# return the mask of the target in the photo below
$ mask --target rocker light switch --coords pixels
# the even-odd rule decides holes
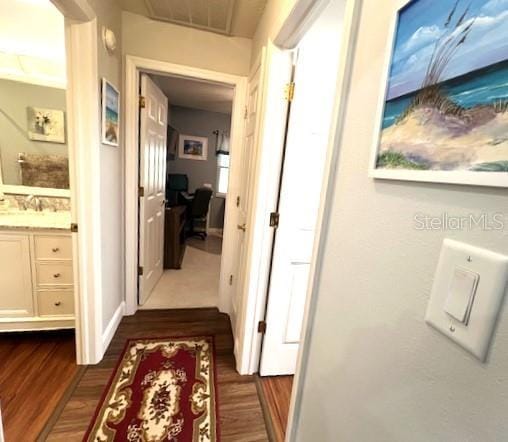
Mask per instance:
[[[433,327],[482,361],[486,360],[490,343],[494,333],[496,320],[503,301],[507,286],[508,274],[508,257],[488,250],[451,240],[445,238],[443,245],[425,318],[426,322]]]
[[[461,323],[467,325],[468,323],[471,310],[479,278],[479,274],[458,267],[454,269],[447,298],[444,308],[446,313]]]

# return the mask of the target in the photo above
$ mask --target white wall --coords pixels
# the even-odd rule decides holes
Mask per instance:
[[[297,0],[268,0],[265,10],[253,37],[251,63],[254,64],[261,51],[262,47],[266,45],[269,39],[273,40],[277,34],[288,15],[297,2]]]
[[[218,34],[154,20],[135,14],[123,11],[122,15],[123,33],[123,53],[136,56],[237,75],[248,75],[250,62],[251,46],[251,39],[236,37],[229,37]]]
[[[124,180],[123,139],[121,138],[119,147],[100,145],[100,169],[96,178],[101,180],[101,196],[100,207],[101,215],[102,271],[102,318],[104,331],[112,319],[115,312],[124,299],[125,274],[124,263]],[[98,27],[98,87],[101,88],[101,78],[105,78],[122,91],[121,10],[116,0],[88,0],[97,15]],[[112,29],[117,36],[118,46],[114,54],[109,54],[102,43],[102,25]],[[122,118],[120,124],[123,124]]]
[[[490,189],[475,187],[372,180],[367,175],[375,124],[375,114],[388,35],[388,25],[398,0],[386,0],[380,8],[378,0],[364,0],[358,41],[353,68],[353,81],[349,96],[337,178],[332,188],[333,199],[318,293],[305,380],[303,384],[302,407],[296,429],[296,441],[376,441],[486,441],[505,440],[508,429],[506,410],[508,399],[508,310],[502,312],[488,363],[482,364],[424,323],[424,315],[443,238],[448,237],[507,254],[508,249],[508,232],[474,230],[453,232],[415,230],[413,218],[417,211],[438,216],[444,212],[456,215],[508,212],[507,189]]]

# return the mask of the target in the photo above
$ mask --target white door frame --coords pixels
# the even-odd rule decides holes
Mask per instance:
[[[101,360],[105,350],[102,339],[101,242],[100,231],[100,183],[96,178],[96,172],[100,166],[99,148],[100,144],[99,128],[100,100],[98,87],[97,50],[97,23],[95,14],[86,1],[80,0],[51,0],[65,17],[67,66],[67,113],[72,222],[78,224],[79,232],[72,232],[73,250],[73,265],[75,285],[75,306],[76,350],[78,364],[95,364]]]
[[[332,120],[333,124],[330,133],[326,163],[324,171],[323,190],[320,205],[309,279],[309,294],[306,300],[302,330],[302,334],[292,392],[286,436],[286,441],[291,442],[297,440],[296,429],[299,421],[302,401],[302,397],[310,351],[310,345],[314,322],[317,298],[320,288],[320,278],[331,212],[334,186],[338,170],[339,156],[346,111],[347,102],[352,75],[355,48],[357,40],[362,0],[345,0],[346,4],[343,23],[343,38],[339,63],[335,102]]]
[[[247,78],[240,76],[223,73],[150,59],[127,55],[125,61],[125,77],[124,81],[125,107],[125,248],[126,284],[126,315],[133,315],[138,309],[138,208],[138,171],[139,167],[138,158],[139,154],[138,149],[139,132],[138,128],[139,112],[138,104],[139,86],[139,75],[140,71],[157,74],[164,74],[229,85],[235,88],[231,127],[231,161],[229,186],[225,212],[224,229],[224,239],[221,263],[219,290],[219,310],[230,315],[231,309],[231,295],[234,286],[229,286],[229,276],[234,265],[232,261],[236,247],[234,242],[237,212],[233,195],[237,194],[240,177],[235,175],[237,156],[234,151],[240,151],[243,142],[244,126],[244,112],[246,100]]]

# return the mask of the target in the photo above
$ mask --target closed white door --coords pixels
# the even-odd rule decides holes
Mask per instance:
[[[139,182],[142,189],[140,193],[139,218],[140,222],[139,235],[139,264],[141,272],[139,283],[139,304],[144,305],[163,272],[164,232],[165,204],[167,133],[168,99],[147,74],[141,74],[141,94],[144,98],[146,104],[140,110],[140,172]]]
[[[242,290],[244,284],[245,278],[246,242],[246,232],[249,227],[247,222],[249,210],[249,202],[251,198],[254,158],[255,150],[257,141],[260,116],[260,91],[262,78],[264,57],[262,55],[256,65],[252,68],[248,84],[248,93],[245,117],[245,138],[241,157],[240,166],[241,172],[237,173],[241,178],[237,200],[238,209],[237,226],[237,260],[238,266],[235,273],[239,275],[239,279],[236,285],[236,289],[233,294],[232,304],[233,312],[233,322],[236,321],[237,315],[243,295]]]
[[[31,264],[29,242],[29,237],[22,235],[16,235],[0,234],[0,317],[13,317],[32,316],[34,312],[33,307],[33,298],[31,276]]]
[[[309,30],[299,45],[295,71],[295,90],[290,112],[278,210],[280,217],[275,237],[266,315],[266,330],[263,341],[260,369],[261,376],[293,374],[295,370],[309,282],[309,274],[322,188],[329,133],[331,127],[339,52],[340,28],[332,17],[324,17]]]

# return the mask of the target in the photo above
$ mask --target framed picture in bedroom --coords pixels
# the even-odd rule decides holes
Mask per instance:
[[[506,2],[481,0],[402,0],[393,20],[378,109],[377,126],[369,175],[375,178],[503,187],[508,187],[508,60],[508,8]]]
[[[102,143],[112,146],[119,146],[120,122],[120,93],[113,85],[103,78],[102,81]]]
[[[178,154],[179,158],[186,159],[207,161],[208,145],[208,138],[204,137],[200,137],[183,134],[179,136],[179,145]]]

